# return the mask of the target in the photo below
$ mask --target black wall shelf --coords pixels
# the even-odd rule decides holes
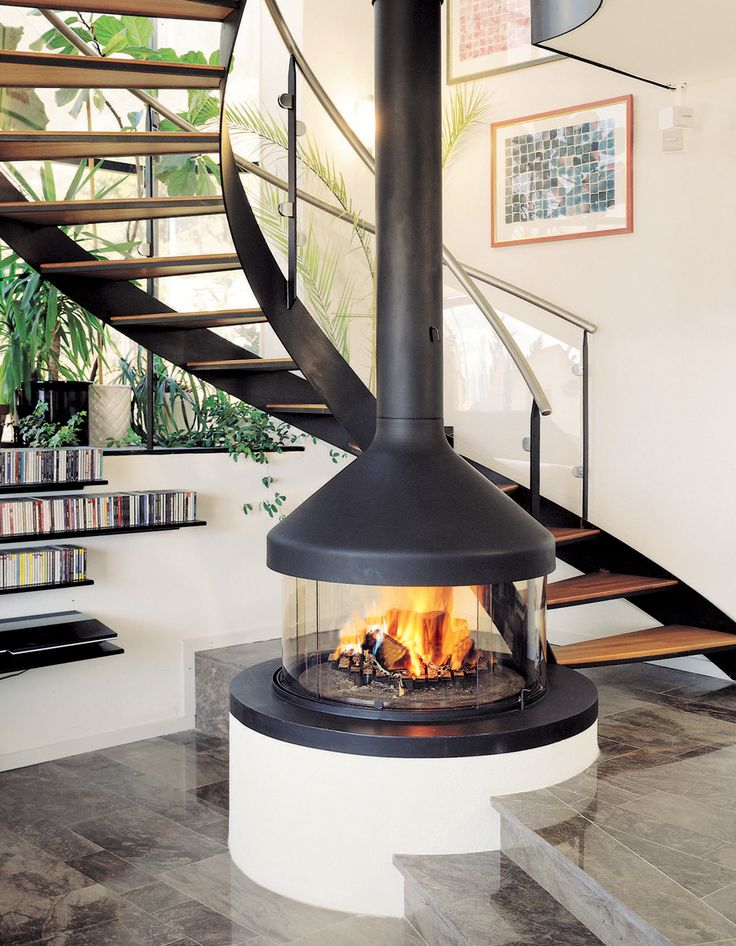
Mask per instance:
[[[122,649],[108,643],[110,639],[117,637],[116,633],[100,621],[77,611],[65,611],[31,616],[24,616],[0,620],[0,674],[59,664],[122,653]]]
[[[185,528],[206,526],[207,522],[203,520],[195,520],[190,522],[172,523],[152,525],[129,526],[101,529],[59,531],[40,533],[17,533],[13,535],[0,536],[0,545],[23,542],[46,541],[74,538],[106,536],[121,534],[169,531]]]
[[[16,657],[5,654],[0,654],[0,675],[7,673],[13,673],[48,666],[52,666],[103,657],[120,655],[124,653],[123,649],[106,641],[102,641],[94,643],[63,648],[23,655]]]
[[[0,588],[0,595],[18,594],[31,592],[80,587],[93,585],[94,581],[90,579],[72,581],[55,583],[49,583],[19,587]]]
[[[85,488],[89,486],[99,486],[108,485],[109,480],[103,479],[98,480],[70,481],[65,481],[41,483],[31,483],[4,485],[0,485],[0,497],[6,494],[55,492],[64,491],[71,492]]]

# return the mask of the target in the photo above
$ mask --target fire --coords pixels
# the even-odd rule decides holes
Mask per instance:
[[[422,678],[440,671],[459,673],[473,662],[475,647],[466,618],[455,616],[453,604],[454,591],[453,587],[419,587],[415,588],[375,588],[373,600],[367,602],[362,615],[357,611],[341,629],[339,645],[329,659],[336,661],[343,657],[370,655],[381,669],[393,673],[399,672],[414,678]]]

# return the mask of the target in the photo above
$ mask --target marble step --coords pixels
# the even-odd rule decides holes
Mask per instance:
[[[195,682],[196,726],[198,730],[211,735],[227,736],[229,719],[229,689],[232,679],[243,670],[258,663],[281,656],[281,638],[209,649],[195,652]]]
[[[601,946],[601,941],[504,854],[497,851],[470,854],[450,855],[395,856],[395,865],[404,876],[405,892],[405,917],[430,946],[534,946],[545,943],[569,946]]]
[[[605,946],[695,946],[716,943],[726,946],[736,943],[736,924],[731,919],[736,872],[718,861],[717,854],[722,842],[714,835],[713,824],[721,814],[724,832],[733,819],[730,811],[712,812],[707,833],[685,829],[691,808],[703,806],[684,793],[693,786],[699,768],[716,763],[719,752],[733,760],[731,749],[713,749],[708,753],[692,759],[662,758],[650,770],[642,767],[630,772],[607,763],[596,765],[575,778],[549,789],[492,799],[492,805],[501,815],[501,846],[504,854],[596,935]],[[657,797],[669,798],[653,787],[661,784],[668,792],[683,791],[677,800],[677,823],[663,803],[660,819]],[[611,770],[615,777],[603,775]]]

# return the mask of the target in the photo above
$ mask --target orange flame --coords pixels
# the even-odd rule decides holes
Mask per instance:
[[[340,644],[332,656],[334,660],[343,655],[359,654],[365,649],[374,649],[378,653],[392,653],[393,666],[384,668],[391,670],[400,669],[415,677],[425,677],[428,668],[446,668],[459,671],[474,649],[474,642],[470,634],[467,620],[453,615],[453,587],[417,587],[413,588],[375,588],[373,600],[367,602],[362,616],[357,610],[341,629]]]

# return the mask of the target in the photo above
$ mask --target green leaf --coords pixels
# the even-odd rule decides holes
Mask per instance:
[[[75,99],[80,89],[71,88],[57,89],[55,95],[55,102],[57,106],[62,107],[66,106]]]
[[[127,32],[129,45],[140,46],[150,46],[153,35],[154,28],[152,18],[143,16],[134,16],[125,14],[121,18],[122,22],[125,27]]]
[[[125,49],[128,44],[128,38],[126,29],[122,29],[118,33],[113,35],[109,40],[102,48],[102,56],[111,56],[120,51]]]
[[[181,116],[192,124],[198,126],[214,120],[218,119],[220,111],[220,107],[218,98],[210,94],[209,90],[199,89],[195,90],[189,90],[188,97],[188,111]]]
[[[105,47],[118,35],[126,32],[125,27],[120,17],[109,15],[97,16],[93,23],[92,27],[95,39],[104,52]]]
[[[77,119],[82,109],[86,104],[90,97],[90,89],[80,89],[76,100],[73,106],[70,110],[71,117]]]

